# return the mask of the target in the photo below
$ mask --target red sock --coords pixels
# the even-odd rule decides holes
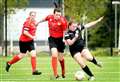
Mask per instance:
[[[64,59],[61,61],[59,61],[61,66],[62,71],[62,75],[65,75],[65,70]]]
[[[33,72],[36,71],[36,57],[31,57],[31,61],[32,69]]]
[[[52,57],[52,66],[55,78],[57,75],[57,57]]]
[[[11,61],[7,61],[9,62],[7,63],[11,65],[17,62],[21,59],[17,54],[16,57],[15,55]]]

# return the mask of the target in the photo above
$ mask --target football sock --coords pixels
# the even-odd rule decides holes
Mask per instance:
[[[36,57],[31,57],[31,61],[32,69],[33,72],[36,71]]]
[[[11,65],[17,62],[21,59],[18,55],[15,55],[12,60],[8,61],[8,64]]]
[[[84,71],[86,73],[90,76],[94,76],[90,70],[87,65],[83,68],[82,68]]]
[[[93,59],[89,62],[95,63],[93,64],[97,65],[97,62],[95,58],[93,56]]]
[[[62,71],[62,75],[65,75],[65,70],[64,59],[61,60],[63,61],[59,60],[61,67]]]
[[[52,57],[52,66],[55,78],[58,74],[57,73],[57,57]]]

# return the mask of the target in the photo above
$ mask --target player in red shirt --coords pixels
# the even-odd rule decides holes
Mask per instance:
[[[23,25],[22,31],[19,41],[20,53],[19,54],[14,56],[12,60],[8,61],[6,64],[6,71],[9,72],[9,70],[12,64],[16,63],[17,62],[23,58],[25,55],[26,57],[26,52],[29,51],[31,55],[31,59],[32,71],[32,75],[40,75],[41,73],[42,72],[38,72],[36,69],[36,52],[34,44],[34,41],[36,29],[37,24],[35,20],[36,14],[36,12],[32,11],[29,13],[29,16],[26,20]]]
[[[51,58],[52,59],[51,62],[54,74],[54,78],[55,76],[56,80],[59,76],[57,70],[57,62],[59,59],[59,61],[61,65],[62,73],[62,77],[65,78],[65,70],[64,59],[63,55],[65,47],[65,45],[63,41],[64,30],[65,31],[67,27],[67,22],[65,18],[66,17],[61,16],[61,10],[57,8],[55,8],[53,14],[54,15],[48,15],[45,19],[41,20],[38,24],[45,21],[48,21],[49,32],[49,36],[48,40],[51,54],[52,55]]]

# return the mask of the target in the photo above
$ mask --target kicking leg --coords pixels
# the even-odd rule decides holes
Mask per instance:
[[[84,62],[82,57],[80,53],[76,53],[74,56],[75,61],[79,64],[85,73],[91,77],[95,77],[94,76],[88,67]]]
[[[89,61],[100,67],[102,67],[101,63],[97,62],[97,59],[96,61],[95,56],[94,58],[88,49],[83,49],[81,53],[82,56]]]
[[[23,58],[26,54],[25,53],[21,53],[19,54],[14,56],[12,60],[8,61],[6,64],[6,71],[9,72],[9,70],[12,64],[16,63],[17,62]]]

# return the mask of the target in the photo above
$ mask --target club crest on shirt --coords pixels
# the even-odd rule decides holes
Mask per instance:
[[[52,20],[53,19],[50,19],[50,23]]]

